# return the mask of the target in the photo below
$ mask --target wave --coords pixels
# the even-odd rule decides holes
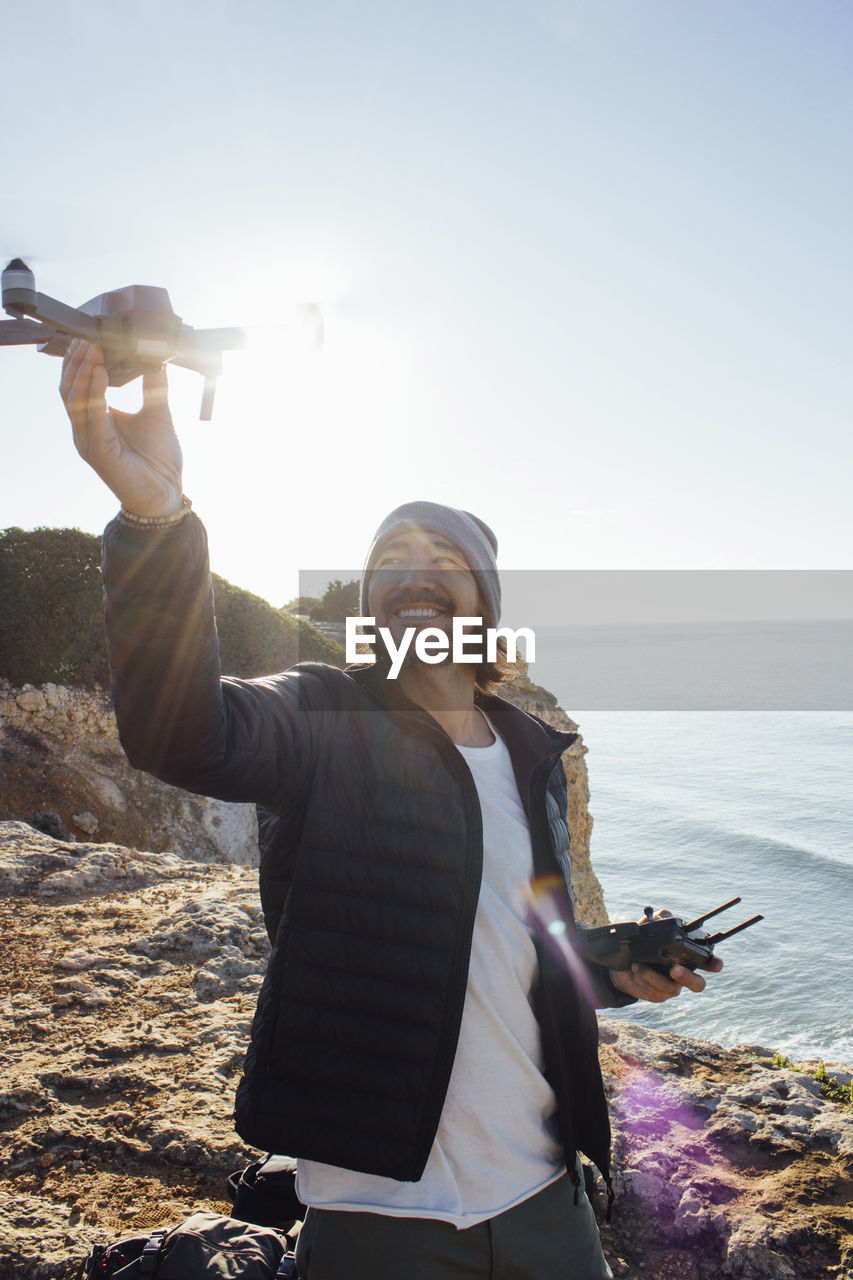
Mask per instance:
[[[720,861],[733,857],[740,861],[745,854],[761,858],[763,862],[778,861],[791,869],[801,868],[833,875],[853,876],[853,843],[841,852],[796,840],[790,841],[768,832],[753,831],[717,819],[709,820],[695,814],[675,814],[670,810],[642,823],[649,835],[656,839],[663,835],[669,847],[684,849],[697,847],[710,849]],[[625,829],[635,833],[638,825],[635,819]],[[611,844],[618,838],[612,828],[609,837]]]

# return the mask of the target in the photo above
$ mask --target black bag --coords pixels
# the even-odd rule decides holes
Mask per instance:
[[[295,1257],[287,1249],[287,1242],[278,1231],[234,1219],[207,1213],[197,1213],[175,1228],[157,1230],[146,1236],[129,1237],[108,1246],[95,1246],[84,1264],[83,1280],[101,1280],[114,1277],[118,1280],[296,1280]]]
[[[227,1192],[233,1206],[232,1216],[247,1222],[275,1228],[285,1233],[291,1230],[297,1220],[304,1219],[306,1208],[298,1198],[295,1191],[296,1159],[278,1156],[269,1156],[231,1174],[227,1181]]]

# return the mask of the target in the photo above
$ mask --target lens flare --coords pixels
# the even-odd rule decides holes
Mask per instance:
[[[553,959],[567,970],[588,1003],[594,1007],[596,1003],[594,992],[587,966],[576,949],[575,943],[577,935],[570,896],[561,877],[552,875],[535,878],[526,890],[527,923],[532,932],[543,944]]]

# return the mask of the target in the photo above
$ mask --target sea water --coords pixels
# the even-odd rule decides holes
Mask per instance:
[[[853,1064],[853,815],[853,712],[583,711],[568,707],[587,744],[593,830],[590,850],[612,921],[639,919],[645,906],[664,907],[687,920],[739,895],[743,901],[712,923],[726,929],[759,912],[765,919],[718,946],[725,970],[710,976],[701,996],[687,992],[661,1005],[640,1004],[621,1015],[654,1027],[724,1044],[759,1044],[789,1056]]]

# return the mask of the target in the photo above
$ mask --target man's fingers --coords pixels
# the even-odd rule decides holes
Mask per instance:
[[[682,987],[686,987],[692,991],[697,992],[703,991],[706,985],[705,979],[695,972],[681,965],[675,965],[670,971],[670,975],[671,979]]]
[[[169,418],[168,397],[168,381],[165,364],[155,371],[150,371],[143,374],[143,408],[146,413],[160,419]]]
[[[655,1002],[660,1002],[678,995],[681,990],[681,985],[664,972],[649,966],[639,965],[635,971],[635,978],[643,993],[643,998]]]
[[[60,389],[74,432],[75,444],[84,457],[92,443],[92,436],[102,433],[106,425],[106,413],[105,396],[107,384],[107,376],[101,351],[96,347],[74,339],[64,360]]]

